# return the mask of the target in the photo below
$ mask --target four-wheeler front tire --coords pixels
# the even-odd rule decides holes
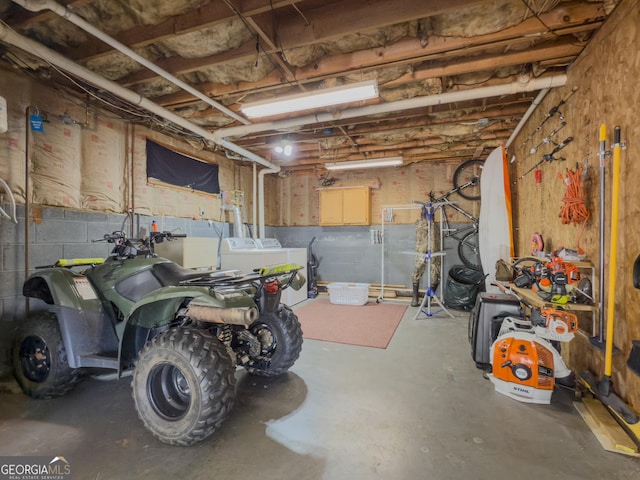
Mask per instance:
[[[200,330],[189,328],[174,328],[155,337],[145,345],[139,354],[133,374],[132,389],[137,412],[146,427],[161,441],[168,444],[188,446],[205,439],[221,426],[233,406],[235,394],[235,369],[224,345],[217,339]]]
[[[246,367],[247,371],[253,375],[267,377],[277,376],[287,371],[299,357],[301,351],[303,340],[301,327],[298,318],[288,305],[280,304],[277,313],[269,313],[261,315],[257,321],[251,325],[250,330],[260,341],[262,345],[261,356],[269,360],[269,366],[265,369]]]
[[[78,371],[69,366],[66,353],[57,318],[52,312],[36,312],[29,316],[21,326],[14,342],[12,357],[15,377],[24,392],[31,397],[40,399],[57,397],[63,395],[69,391],[78,380]]]

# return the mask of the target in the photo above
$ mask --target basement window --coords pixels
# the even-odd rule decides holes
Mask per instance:
[[[201,161],[176,152],[151,141],[147,139],[146,143],[147,163],[147,178],[163,182],[170,185],[211,194],[220,194],[218,175],[218,166]]]

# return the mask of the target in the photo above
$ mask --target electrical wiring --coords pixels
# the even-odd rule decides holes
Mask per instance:
[[[585,253],[580,246],[580,240],[584,232],[586,224],[591,214],[584,203],[585,195],[582,182],[584,170],[584,167],[578,167],[575,171],[567,170],[564,178],[561,173],[557,176],[565,183],[566,188],[562,204],[559,215],[563,224],[573,223],[574,225],[583,224],[577,239],[577,249],[579,253]]]
[[[203,138],[167,121],[162,120],[155,115],[151,115],[145,111],[134,106],[107,92],[102,91],[99,93],[93,90],[86,85],[42,57],[43,61],[55,72],[92,98],[105,105],[110,109],[122,112],[136,118],[138,122],[145,122],[151,129],[155,128],[172,134],[181,136],[203,144],[205,144]],[[104,117],[119,120],[130,120],[129,118],[116,116],[112,117],[103,113],[99,114]],[[14,32],[16,31],[0,18],[0,23],[8,29]],[[21,61],[14,51],[12,56]],[[61,87],[54,85],[59,91]]]
[[[535,11],[532,7],[527,0],[521,0],[522,2],[531,13],[538,21],[539,23],[543,25],[543,27],[547,29],[547,31],[557,37],[559,36],[542,20],[540,13]],[[541,11],[545,11],[547,1],[540,10]]]

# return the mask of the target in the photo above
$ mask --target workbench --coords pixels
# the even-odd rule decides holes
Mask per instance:
[[[592,336],[595,332],[596,326],[597,307],[578,303],[573,303],[559,304],[544,300],[535,292],[529,289],[516,287],[512,283],[500,282],[495,282],[500,284],[505,293],[510,293],[516,296],[523,302],[529,306],[541,308],[542,307],[558,307],[570,312],[586,312],[591,314],[592,320],[592,329],[590,333]]]

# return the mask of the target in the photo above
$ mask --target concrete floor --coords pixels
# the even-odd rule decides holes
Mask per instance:
[[[290,372],[277,379],[259,379],[238,371],[238,393],[235,409],[218,433],[194,447],[171,447],[157,442],[138,420],[130,394],[130,378],[107,382],[88,378],[64,398],[35,401],[23,396],[14,382],[5,382],[0,393],[0,455],[64,456],[70,463],[75,480],[184,478],[189,479],[239,479],[258,478],[262,480],[456,479],[493,480],[520,478],[561,479],[640,479],[640,460],[604,451],[572,405],[573,393],[556,389],[550,405],[526,405],[495,393],[492,384],[474,367],[467,338],[467,314],[459,313],[454,320],[443,315],[413,320],[417,308],[410,307],[387,349],[366,348],[309,340],[304,341],[302,355]]]

